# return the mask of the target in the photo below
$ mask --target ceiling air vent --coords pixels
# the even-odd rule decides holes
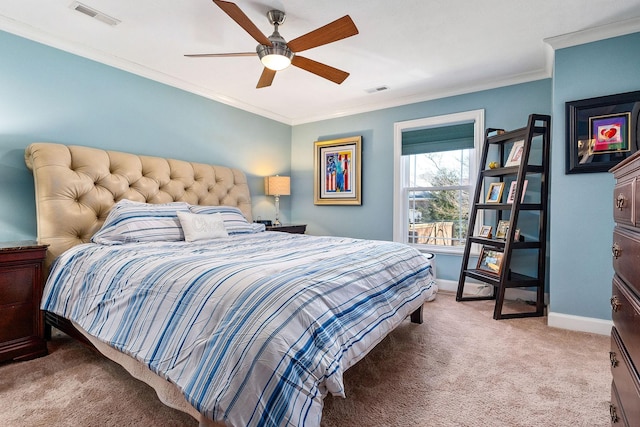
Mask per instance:
[[[389,90],[389,87],[385,85],[381,86],[380,86],[364,90],[368,93],[375,93],[383,91]]]
[[[73,2],[70,6],[70,8],[102,22],[111,26],[114,26],[120,23],[121,21],[110,16],[95,9],[83,4],[79,2]]]

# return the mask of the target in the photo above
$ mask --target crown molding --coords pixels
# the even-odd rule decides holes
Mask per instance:
[[[22,37],[29,40],[109,66],[161,83],[198,95],[244,111],[290,125],[292,124],[290,119],[272,112],[249,105],[232,98],[220,95],[209,90],[174,77],[148,68],[136,63],[78,43],[63,39],[31,26],[0,15],[0,30]]]
[[[599,26],[557,36],[545,38],[544,42],[551,46],[555,50],[579,45],[638,32],[640,32],[640,17],[638,17]]]

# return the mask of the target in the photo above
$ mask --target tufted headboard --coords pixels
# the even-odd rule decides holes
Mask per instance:
[[[165,203],[175,201],[182,201],[192,204],[237,206],[248,220],[252,221],[250,193],[245,174],[238,169],[157,157],[144,156],[81,146],[69,146],[52,143],[33,143],[25,149],[25,163],[34,174],[38,242],[49,245],[46,261],[47,270],[53,260],[64,251],[78,244],[88,242],[95,232],[99,230],[111,208],[116,202],[122,199],[151,203]]]

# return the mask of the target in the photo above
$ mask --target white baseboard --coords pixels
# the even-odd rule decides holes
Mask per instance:
[[[610,335],[613,324],[612,320],[606,320],[566,314],[550,312],[548,315],[548,326],[576,331],[593,333],[603,335]]]
[[[547,316],[547,326],[576,331],[592,333],[603,335],[610,335],[613,322],[609,320],[598,319],[559,313],[549,312]],[[535,292],[519,289],[507,289],[505,298],[512,300],[519,299],[527,301],[535,301],[536,297]],[[465,295],[488,295],[491,290],[490,286],[470,282],[465,284]],[[455,293],[457,292],[458,282],[454,281],[437,279],[436,282],[440,291]],[[545,303],[548,307],[549,298],[548,294],[545,294]]]

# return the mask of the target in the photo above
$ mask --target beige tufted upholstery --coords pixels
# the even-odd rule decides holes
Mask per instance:
[[[51,143],[33,143],[25,149],[25,163],[34,174],[38,241],[50,245],[46,261],[47,268],[58,255],[77,244],[86,243],[101,226],[114,203],[122,199],[151,203],[182,201],[192,204],[237,206],[243,213],[248,221],[252,221],[250,194],[245,175],[242,171],[232,168],[104,150],[80,146],[69,146]]]

